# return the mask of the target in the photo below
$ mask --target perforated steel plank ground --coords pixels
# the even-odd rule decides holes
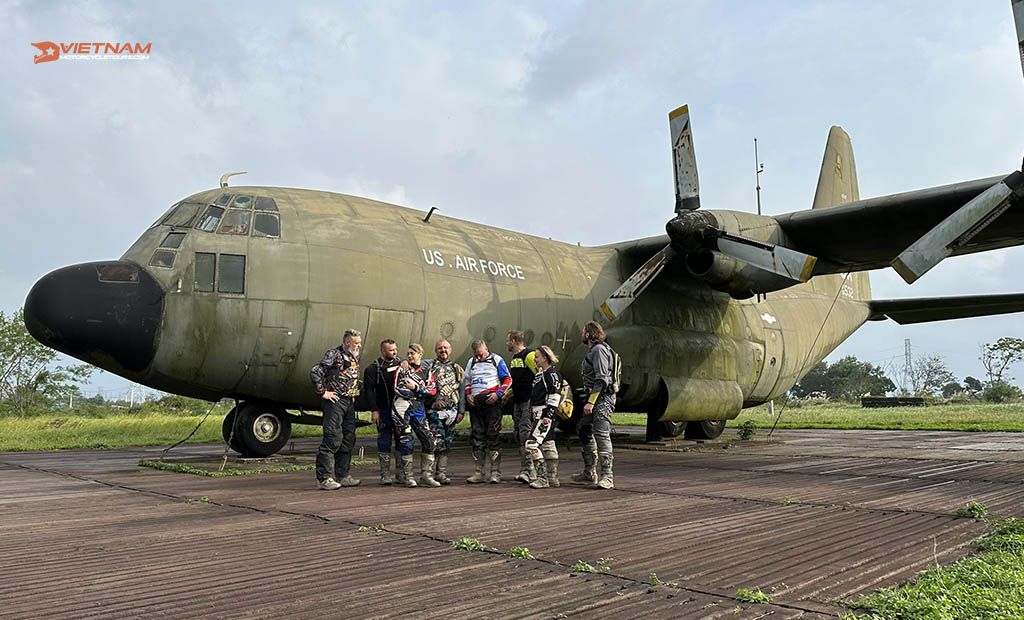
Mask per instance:
[[[952,514],[969,499],[984,502],[995,515],[1024,517],[1024,435],[1006,433],[784,431],[775,442],[712,442],[696,452],[619,449],[616,460],[616,491],[605,492],[572,485],[537,492],[514,483],[406,490],[373,485],[373,467],[358,468],[365,486],[328,493],[315,490],[311,472],[212,479],[136,468],[139,458],[152,458],[158,449],[0,454],[0,597],[4,617],[303,617],[322,614],[337,617],[553,617],[810,618],[838,616],[840,609],[829,603],[906,581],[928,565],[959,560],[986,526]],[[537,559],[515,561],[498,553],[451,550],[448,541],[468,536],[500,551],[526,545]],[[740,587],[774,592],[773,605],[750,605],[734,599]],[[572,573],[578,559],[595,565],[599,558],[612,558],[606,575]],[[456,480],[470,474],[469,456],[462,451],[453,457]],[[220,455],[221,446],[189,446],[176,456]],[[563,450],[563,478],[579,466],[578,452]],[[359,525],[385,525],[378,533],[357,532]],[[511,450],[506,451],[506,474],[515,474]],[[313,449],[314,441],[296,441],[299,452]],[[649,587],[651,572],[669,586]],[[691,447],[689,442],[669,442],[660,448]]]

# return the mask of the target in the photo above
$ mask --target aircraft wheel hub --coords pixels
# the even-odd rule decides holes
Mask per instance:
[[[281,423],[274,414],[265,413],[258,416],[253,424],[254,435],[261,441],[268,443],[273,442],[279,435],[281,431]]]

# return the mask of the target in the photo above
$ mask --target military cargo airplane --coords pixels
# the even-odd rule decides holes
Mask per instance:
[[[310,387],[309,369],[348,327],[363,331],[367,365],[376,357],[376,342],[389,337],[404,345],[448,338],[459,360],[467,359],[473,338],[501,344],[508,329],[522,329],[528,346],[549,345],[561,356],[564,375],[578,387],[585,346],[578,340],[585,321],[600,320],[623,363],[618,409],[646,412],[649,439],[666,435],[713,439],[741,410],[779,397],[867,321],[887,319],[910,323],[1024,311],[1024,293],[874,301],[867,271],[892,266],[910,283],[944,258],[1024,243],[1024,176],[1021,172],[861,201],[851,142],[841,127],[830,129],[812,208],[772,217],[727,210],[702,210],[688,107],[669,113],[676,192],[675,212],[663,235],[596,247],[581,247],[353,196],[308,190],[250,186],[229,187],[225,174],[218,188],[196,193],[171,206],[119,259],[60,268],[38,280],[25,301],[25,321],[32,335],[48,346],[155,389],[208,400],[234,398],[238,403],[224,421],[224,435],[241,454],[271,455],[287,443],[293,423],[318,423],[319,398]],[[1024,33],[1023,0],[1013,0],[1019,33]]]

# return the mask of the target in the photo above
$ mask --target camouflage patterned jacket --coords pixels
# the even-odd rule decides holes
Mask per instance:
[[[340,396],[354,398],[359,395],[360,385],[359,361],[357,356],[353,356],[343,350],[341,345],[326,352],[322,360],[311,368],[310,377],[316,392],[322,395],[328,391],[334,392]]]

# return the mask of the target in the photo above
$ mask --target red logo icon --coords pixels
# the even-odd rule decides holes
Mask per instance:
[[[45,62],[54,61],[60,58],[60,49],[58,45],[52,42],[46,41],[45,42],[33,43],[30,44],[40,50],[41,54],[34,56],[34,64],[37,64]]]

